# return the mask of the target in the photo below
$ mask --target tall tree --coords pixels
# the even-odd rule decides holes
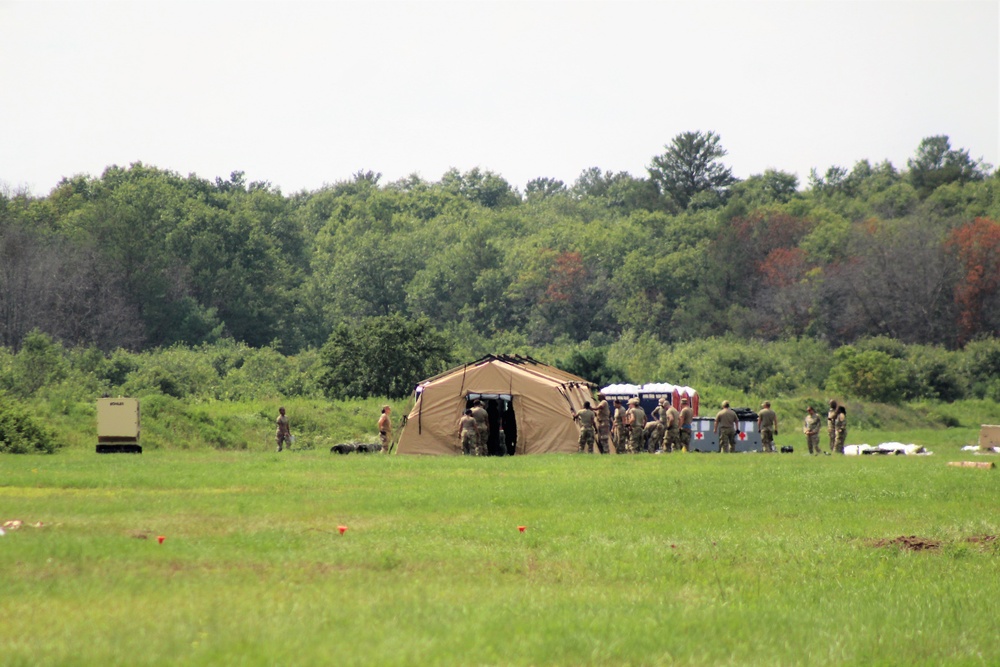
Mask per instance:
[[[0,227],[0,345],[18,348],[29,330],[36,329],[67,343],[93,345],[105,350],[137,347],[142,340],[142,327],[137,315],[137,310],[128,300],[114,267],[106,262],[95,247],[88,243],[73,243],[61,238],[49,238],[16,226]]]
[[[796,196],[798,189],[798,177],[794,174],[767,168],[763,174],[752,175],[744,181],[735,185],[732,189],[734,197],[742,199],[747,205],[752,207],[775,203],[786,203]]]
[[[955,300],[961,310],[959,316],[960,342],[966,342],[977,334],[985,332],[995,335],[1000,331],[1000,317],[997,313],[1000,302],[1000,224],[987,218],[978,218],[952,231],[945,245],[957,255],[964,275],[955,285]]]
[[[525,190],[526,197],[529,201],[534,200],[543,199],[567,192],[567,188],[564,182],[560,180],[546,177],[538,177],[527,182]]]
[[[949,138],[946,134],[923,138],[918,147],[915,158],[908,160],[907,164],[909,169],[908,176],[910,183],[922,197],[929,196],[938,186],[958,181],[962,183],[984,179],[990,167],[979,160],[973,160],[967,149],[952,149]]]
[[[600,201],[606,206],[626,213],[640,209],[652,211],[673,208],[661,196],[658,186],[650,179],[637,178],[623,171],[617,173],[609,171],[602,172],[601,168],[591,167],[583,171],[573,185],[572,191],[579,199],[588,198]]]
[[[517,205],[521,200],[520,196],[516,189],[500,176],[489,170],[482,171],[477,167],[463,174],[453,168],[444,174],[441,180],[441,184],[450,190],[485,207],[497,209]]]
[[[872,220],[856,227],[849,243],[847,263],[825,272],[824,293],[817,302],[829,327],[829,338],[836,342],[846,342],[867,335],[883,335],[909,343],[954,344],[956,337],[955,323],[957,318],[954,290],[959,268],[944,244],[944,232],[933,222],[922,217],[890,221]]]
[[[410,320],[397,313],[384,317],[366,318],[355,324],[343,322],[336,327],[321,351],[322,373],[318,383],[331,398],[383,396],[394,398],[404,397],[413,390],[417,382],[446,368],[451,359],[451,343],[446,337],[435,330],[426,318]]]
[[[718,161],[728,153],[720,145],[721,137],[710,131],[706,133],[697,131],[680,133],[667,145],[665,153],[654,157],[648,171],[652,180],[656,183],[663,194],[668,195],[682,208],[687,208],[695,196],[704,192],[713,193],[720,197],[724,197],[728,187],[738,181],[733,175],[730,168]]]

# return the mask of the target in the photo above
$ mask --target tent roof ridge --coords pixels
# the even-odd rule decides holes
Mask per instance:
[[[445,378],[459,372],[467,371],[473,368],[478,368],[494,362],[546,380],[562,386],[582,385],[594,389],[597,385],[581,377],[552,365],[537,360],[529,355],[507,354],[486,354],[476,360],[450,368],[418,383],[417,387],[424,386]]]

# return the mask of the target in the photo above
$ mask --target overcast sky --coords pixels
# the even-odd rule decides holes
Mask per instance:
[[[518,187],[541,175],[572,183],[587,167],[645,175],[645,167],[678,132],[697,130],[718,132],[735,175],[742,178],[773,168],[796,173],[804,187],[810,169],[887,159],[903,168],[922,138],[939,134],[995,166],[1000,162],[1000,2],[959,0],[864,2],[851,0],[595,2],[500,0],[375,2],[231,1],[0,2],[0,185],[46,195],[62,177],[83,173],[98,177],[107,165],[137,162],[211,179],[240,169],[251,180],[269,181],[287,194],[347,179],[360,169],[382,172],[384,184],[414,173],[436,182],[449,167],[491,169]]]

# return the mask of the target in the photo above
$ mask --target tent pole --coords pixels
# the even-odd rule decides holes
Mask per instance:
[[[399,429],[394,438],[386,454],[391,454],[395,453],[402,432],[405,427],[408,420],[408,415],[404,414],[402,417],[401,423]]]
[[[460,396],[464,396],[464,386],[468,364],[464,364],[463,369],[462,382],[460,390]]]

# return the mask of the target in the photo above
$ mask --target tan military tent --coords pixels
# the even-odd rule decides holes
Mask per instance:
[[[407,416],[396,450],[400,454],[463,454],[458,432],[458,420],[471,401],[479,398],[490,404],[491,414],[500,416],[491,425],[491,452],[502,427],[509,448],[516,454],[528,454],[577,451],[578,432],[571,410],[581,410],[584,401],[592,401],[591,390],[596,386],[582,378],[527,357],[500,355],[489,355],[475,362],[454,368],[419,384],[414,393],[414,407]]]

